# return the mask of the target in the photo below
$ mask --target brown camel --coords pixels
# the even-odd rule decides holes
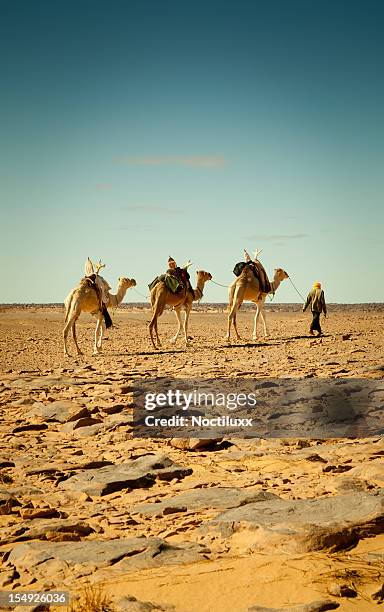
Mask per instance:
[[[178,329],[175,335],[170,342],[175,343],[182,328],[184,333],[185,345],[189,346],[187,330],[190,312],[192,308],[192,302],[202,299],[204,286],[207,281],[212,279],[211,273],[203,271],[197,271],[197,285],[193,292],[185,288],[182,292],[174,294],[168,289],[163,281],[157,283],[151,292],[150,296],[153,315],[149,325],[150,336],[153,345],[155,349],[161,346],[160,339],[159,339],[157,322],[158,318],[163,312],[166,305],[172,306],[178,320]],[[183,324],[181,318],[181,310],[185,310],[185,318]],[[153,335],[153,331],[155,331],[157,342],[156,346]]]
[[[250,268],[247,265],[229,288],[229,311],[228,320],[227,341],[230,342],[230,338],[231,324],[233,323],[237,339],[241,339],[238,332],[236,322],[236,315],[243,301],[251,301],[256,303],[257,308],[254,320],[254,326],[252,339],[257,340],[257,321],[260,314],[264,325],[264,336],[268,337],[268,332],[264,310],[265,300],[268,294],[260,292],[260,285],[258,280]],[[271,284],[271,289],[270,293],[275,293],[280,284],[284,279],[288,278],[288,274],[281,268],[276,268],[274,275],[274,279]]]
[[[94,354],[98,354],[101,351],[103,327],[103,314],[100,308],[100,303],[99,298],[93,286],[87,278],[83,278],[78,286],[72,290],[65,300],[65,326],[63,331],[64,347],[64,355],[69,356],[67,345],[67,336],[71,328],[78,355],[82,354],[77,342],[76,331],[76,322],[82,312],[88,312],[95,316],[97,320],[95,332],[94,349]],[[136,285],[136,280],[120,277],[116,294],[110,294],[106,287],[110,286],[102,279],[105,284],[105,294],[107,298],[106,306],[116,307],[121,303],[125,296],[127,289]]]

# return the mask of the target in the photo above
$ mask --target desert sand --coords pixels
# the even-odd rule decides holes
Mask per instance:
[[[79,595],[86,585],[98,585],[111,602],[111,610],[170,610],[188,612],[277,609],[292,610],[374,610],[384,599],[384,412],[384,328],[382,307],[358,305],[353,307],[332,306],[320,340],[307,335],[310,317],[294,308],[275,307],[269,314],[270,338],[251,342],[253,315],[246,310],[238,315],[242,342],[225,343],[226,313],[213,310],[192,313],[190,323],[192,346],[184,349],[181,337],[175,347],[167,341],[177,328],[174,314],[167,310],[158,322],[163,350],[153,351],[148,334],[149,310],[120,308],[112,316],[115,326],[107,332],[101,356],[92,356],[94,321],[84,314],[78,324],[78,338],[85,355],[64,359],[62,343],[63,312],[62,308],[3,308],[0,313],[0,476],[1,590],[60,590]],[[366,438],[303,439],[299,438],[225,439],[205,447],[177,441],[134,438],[132,424],[132,385],[162,376],[181,378],[350,378],[376,380],[375,403],[377,434]]]

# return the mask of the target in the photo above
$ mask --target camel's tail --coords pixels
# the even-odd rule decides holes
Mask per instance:
[[[107,329],[111,327],[112,327],[113,323],[111,318],[105,305],[106,304],[103,304],[102,309],[102,313],[104,318],[105,324]]]

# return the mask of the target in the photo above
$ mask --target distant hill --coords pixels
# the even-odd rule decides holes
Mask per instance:
[[[380,312],[384,312],[384,303],[337,304],[326,304],[330,312],[344,310],[356,310],[370,312],[375,311]],[[43,308],[47,309],[58,308],[63,308],[63,303],[47,303],[43,304],[33,303],[5,303],[0,305],[1,310],[16,308],[19,309],[30,309]],[[265,308],[270,311],[283,312],[299,312],[302,307],[302,303],[281,303],[268,301]],[[215,303],[204,302],[200,303],[195,303],[193,307],[194,311],[210,312],[227,311],[227,303]],[[118,307],[127,310],[148,309],[150,306],[148,302],[134,302],[122,304]],[[251,311],[255,309],[255,305],[248,302],[242,304],[241,311]]]

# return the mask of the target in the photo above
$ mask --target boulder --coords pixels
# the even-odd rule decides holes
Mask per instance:
[[[113,571],[117,573],[123,573],[140,569],[184,563],[189,563],[203,560],[209,551],[201,545],[187,542],[172,545],[159,538],[132,537],[132,538],[102,541],[98,540],[75,542],[29,542],[16,545],[9,554],[6,564],[12,567],[23,577],[31,575],[38,580],[43,580],[48,575],[52,574],[57,577],[57,568],[66,575],[74,571],[81,574],[80,567],[86,575],[87,569],[100,570],[113,566]]]
[[[31,520],[24,520],[22,524],[13,525],[9,530],[3,532],[1,535],[2,544],[27,540],[39,539],[40,540],[50,540],[55,539],[66,540],[75,540],[88,535],[94,531],[86,522],[74,519],[52,519],[47,522],[39,518],[35,518]]]
[[[54,421],[62,423],[73,421],[83,418],[88,417],[89,413],[87,408],[69,400],[58,400],[46,405],[40,402],[36,402],[32,407],[31,413],[40,417],[47,421]]]
[[[221,442],[223,438],[173,438],[169,441],[171,446],[182,450],[193,450],[193,451],[205,449],[213,447],[217,444]]]
[[[63,489],[67,489],[84,492],[92,496],[100,496],[115,492],[127,488],[144,488],[152,486],[157,478],[169,481],[175,478],[183,478],[192,473],[192,469],[183,467],[174,463],[171,459],[163,455],[145,455],[129,462],[100,468],[95,470],[88,470],[75,475],[60,483],[59,487]]]
[[[355,545],[361,537],[367,537],[382,532],[384,527],[384,489],[373,493],[357,492],[338,496],[304,500],[288,500],[279,498],[253,503],[226,511],[201,527],[201,531],[207,533],[211,536],[213,532],[218,532],[224,538],[230,539],[230,547],[237,551],[279,549],[297,553],[319,550],[337,551]]]
[[[272,499],[279,499],[275,494],[262,491],[247,492],[247,491],[235,488],[230,488],[210,487],[210,488],[190,490],[158,503],[147,503],[134,506],[130,511],[131,515],[138,513],[150,516],[161,514],[169,514],[171,508],[184,508],[184,511],[193,511],[211,508],[221,510],[239,507],[249,503],[269,500]]]
[[[79,428],[89,427],[94,425],[98,425],[102,423],[101,419],[94,418],[94,417],[87,416],[85,417],[74,420],[69,421],[64,424],[63,430],[68,432],[73,431]]]

